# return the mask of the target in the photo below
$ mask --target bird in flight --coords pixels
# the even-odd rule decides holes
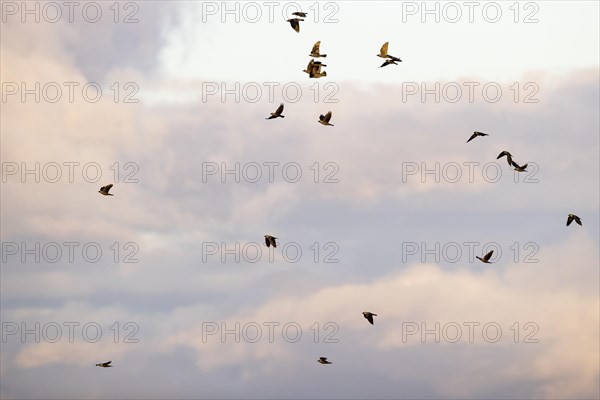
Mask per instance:
[[[499,159],[504,156],[508,157],[507,158],[508,165],[511,166],[513,162],[511,153],[510,153],[507,151],[502,151],[497,157],[497,159]]]
[[[283,118],[286,117],[280,114],[282,113],[284,108],[284,104],[282,102],[275,112],[271,113],[271,116],[265,119],[273,119],[279,117]]]
[[[327,357],[320,357],[317,361],[322,364],[331,364],[333,363],[329,361],[328,362]]]
[[[292,28],[297,32],[301,31],[300,30],[300,26],[299,22],[305,20],[298,18],[291,18],[293,19],[288,19],[287,22],[290,22]]]
[[[317,41],[314,45],[311,52],[309,56],[312,57],[318,58],[321,57],[327,57],[327,55],[325,54],[320,54],[320,41]]]
[[[109,194],[110,189],[113,187],[113,184],[109,184],[109,185],[104,186],[100,188],[99,193],[106,196],[113,196],[113,194]]]
[[[275,248],[277,247],[275,238],[276,240],[277,238],[270,235],[264,235],[265,239],[265,243],[267,247],[273,246]]]
[[[489,261],[493,253],[493,250],[491,250],[482,258],[478,256],[475,257],[484,263],[490,263],[490,261]]]
[[[321,72],[321,68],[328,66],[319,61],[314,61],[314,59],[311,59],[306,68],[303,72],[308,73],[310,78],[318,78],[322,77],[327,76],[327,75],[326,71]]]
[[[398,65],[396,61],[392,59],[388,59],[378,68],[381,68],[391,64]]]
[[[469,142],[478,136],[488,136],[488,134],[481,132],[477,131],[474,131],[474,132],[470,138],[468,139],[467,143]]]
[[[377,316],[378,315],[370,312],[365,311],[362,313],[364,317],[368,320],[368,321],[372,326],[374,323],[373,316]]]
[[[307,13],[303,12],[295,12],[291,14],[297,16],[304,18],[305,17],[307,17]]]
[[[514,170],[518,172],[526,172],[526,169],[528,165],[527,163],[522,166],[519,166],[516,162],[512,161],[512,166],[516,167],[515,168]]]
[[[107,361],[109,362],[100,363],[95,365],[97,366],[105,368],[109,367],[113,367],[114,366],[110,365],[112,361]]]
[[[334,126],[334,125],[329,123],[330,119],[331,119],[332,113],[330,110],[327,114],[323,115],[321,114],[319,117],[319,121],[317,121],[323,125]]]
[[[567,221],[566,226],[569,226],[574,220],[578,225],[582,226],[582,224],[581,219],[577,216],[573,214],[568,214],[568,218]]]
[[[398,64],[395,62],[402,62],[402,60],[401,59],[394,56],[388,54],[388,48],[389,42],[385,42],[382,46],[380,50],[380,52],[377,56],[382,58],[386,58],[387,60],[380,67],[380,68],[390,64]]]

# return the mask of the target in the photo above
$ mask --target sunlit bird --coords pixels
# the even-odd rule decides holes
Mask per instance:
[[[491,250],[482,258],[478,256],[475,257],[484,263],[492,263],[489,261],[493,253],[493,250]]]
[[[305,17],[307,17],[307,13],[303,12],[295,12],[291,14],[294,15],[304,18]]]
[[[474,132],[470,138],[468,139],[467,143],[474,139],[475,138],[479,136],[488,136],[488,134],[482,132],[476,131],[474,131]]]
[[[320,357],[317,361],[322,364],[331,364],[333,363],[329,361],[328,362],[327,357]]]
[[[520,166],[515,162],[513,160],[512,164],[515,168],[514,170],[518,172],[526,172],[526,169],[528,165],[527,163],[522,166]]]
[[[385,42],[382,46],[380,50],[380,53],[376,56],[383,58],[389,59],[393,61],[403,62],[402,61],[401,59],[394,56],[388,54],[388,48],[389,42]]]
[[[265,239],[265,243],[267,247],[273,246],[275,248],[277,247],[275,238],[276,240],[277,238],[270,235],[264,235]]]
[[[103,368],[112,367],[114,366],[110,365],[112,361],[110,361],[106,362],[97,364],[95,365]]]
[[[112,196],[114,195],[109,193],[110,190],[113,186],[113,184],[109,184],[109,185],[104,186],[100,188],[99,193],[106,196]]]
[[[334,126],[334,125],[329,123],[330,120],[332,116],[332,112],[330,110],[327,114],[323,115],[321,114],[319,117],[319,121],[317,121],[323,125]]]
[[[300,26],[299,22],[305,20],[298,18],[291,18],[293,19],[288,19],[287,22],[290,22],[292,28],[297,32],[301,31],[300,30]]]
[[[568,218],[567,221],[566,226],[569,226],[574,220],[578,225],[582,226],[582,224],[581,219],[577,216],[573,214],[568,214]]]
[[[511,153],[510,153],[507,151],[502,151],[497,157],[497,159],[499,159],[504,156],[508,157],[507,158],[507,161],[510,167],[512,165],[512,161],[513,162]]]
[[[283,118],[286,117],[280,114],[282,113],[284,108],[284,104],[282,102],[275,112],[271,113],[271,116],[265,119],[273,119],[279,117]]]
[[[370,312],[365,311],[362,313],[364,317],[368,320],[368,321],[372,326],[374,323],[373,316],[377,316],[378,315]]]
[[[327,57],[327,55],[325,54],[320,54],[320,41],[317,41],[314,45],[311,52],[309,56],[317,58],[322,57]]]

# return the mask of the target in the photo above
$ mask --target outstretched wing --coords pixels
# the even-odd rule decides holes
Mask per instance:
[[[282,102],[275,112],[276,115],[281,115],[281,112],[282,114],[284,108],[284,104]]]
[[[332,114],[332,112],[330,111],[323,117],[323,121],[327,123],[330,121]]]
[[[493,253],[493,250],[491,250],[491,251],[487,253],[484,257],[485,262],[486,261],[490,261],[489,260],[491,257]]]
[[[468,139],[467,143],[474,139],[474,138],[478,136],[478,133],[476,132],[475,131],[469,139]]]
[[[312,54],[320,54],[320,41],[317,41],[314,45],[312,49]]]
[[[380,50],[380,54],[385,55],[387,55],[389,42],[385,42],[382,46]]]

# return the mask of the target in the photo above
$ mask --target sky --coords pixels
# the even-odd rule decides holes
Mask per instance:
[[[166,1],[50,3],[1,1],[0,44],[1,265],[0,274],[0,397],[4,399],[192,398],[421,399],[600,399],[600,108],[599,3],[594,1],[478,2],[228,2]],[[311,79],[303,71],[318,40],[327,77]],[[380,68],[379,51],[384,42],[401,62]],[[297,9],[308,13],[296,33],[287,21]],[[526,172],[516,172],[499,154],[506,149]],[[277,236],[277,248],[266,248],[263,235]],[[332,127],[318,124],[319,116],[330,111]],[[584,224],[565,226],[570,213],[579,216]],[[266,119],[283,102],[283,118]],[[377,314],[372,325],[362,316],[363,310]],[[477,260],[493,249],[490,265]],[[475,130],[489,134],[467,142]],[[110,183],[112,197],[97,192]],[[112,369],[94,366],[110,359]],[[331,365],[318,364],[319,357],[327,357]]]

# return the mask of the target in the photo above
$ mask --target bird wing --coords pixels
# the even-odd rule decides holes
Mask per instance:
[[[275,113],[277,114],[275,115],[279,115],[283,112],[284,106],[284,105],[282,102],[279,107],[277,109]]]
[[[468,139],[467,143],[474,139],[474,138],[478,136],[477,132],[474,132],[470,138]]]
[[[574,219],[575,218],[571,215],[569,215],[567,221],[566,225],[569,226],[572,222]]]
[[[387,60],[380,66],[380,68],[388,65],[389,63],[390,65],[390,61],[388,60]]]
[[[315,54],[319,54],[320,52],[320,41],[317,41],[314,45],[312,49],[312,53]]]
[[[265,236],[265,243],[268,248],[270,245],[270,240],[268,236]]]
[[[493,250],[491,250],[491,251],[487,253],[484,257],[484,260],[487,261],[490,259],[493,253]]]
[[[332,113],[330,110],[324,117],[324,119],[323,117],[324,122],[329,122],[331,118],[332,114]]]
[[[373,314],[367,314],[366,317],[369,322],[373,325],[374,323],[373,318]]]
[[[276,244],[275,238],[271,236],[270,235],[269,239],[271,243],[271,245],[275,248],[277,247]]]
[[[388,50],[388,46],[389,42],[385,42],[382,46],[380,50],[380,54],[385,55],[387,55]]]
[[[582,225],[581,219],[578,216],[574,216],[574,218],[577,224],[579,224],[581,227]]]

